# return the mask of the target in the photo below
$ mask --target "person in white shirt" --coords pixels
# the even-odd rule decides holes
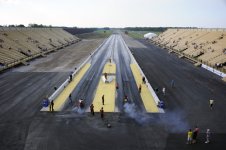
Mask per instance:
[[[165,97],[166,92],[166,88],[164,86],[162,90],[162,91]]]
[[[209,100],[210,106],[211,111],[213,108],[214,100]]]

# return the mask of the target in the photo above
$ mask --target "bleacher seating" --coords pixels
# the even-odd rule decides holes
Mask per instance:
[[[187,57],[194,59],[200,62],[208,65],[212,67],[221,66],[221,68],[225,68],[226,62],[226,30],[224,29],[168,29],[168,30],[164,32],[158,36],[151,39],[152,42],[158,45],[168,49],[176,51],[182,54]]]
[[[79,39],[73,35],[67,32],[60,28],[11,28],[1,27],[0,30],[0,68],[1,70],[23,62],[26,62],[28,60],[50,52],[64,47],[70,45],[79,41]]]

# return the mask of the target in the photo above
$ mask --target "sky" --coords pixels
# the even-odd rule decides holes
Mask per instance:
[[[189,27],[212,28],[226,28],[226,0],[0,0],[0,25],[19,24],[23,24],[26,26],[31,23],[32,23],[56,26],[81,27]]]

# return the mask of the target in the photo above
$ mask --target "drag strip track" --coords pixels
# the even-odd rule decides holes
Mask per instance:
[[[116,65],[116,78],[119,88],[117,91],[117,95],[115,105],[120,109],[118,110],[123,111],[123,99],[126,94],[130,103],[134,103],[138,111],[145,111],[144,106],[142,101],[132,72],[130,68],[131,59],[126,46],[120,34],[114,34],[109,38],[97,52],[93,57],[91,61],[91,66],[87,72],[72,93],[72,103],[68,101],[68,102],[65,106],[64,110],[68,110],[72,109],[77,106],[79,99],[83,99],[85,103],[85,109],[87,109],[92,102],[95,92],[103,70],[104,66],[109,59],[113,58],[114,62]]]

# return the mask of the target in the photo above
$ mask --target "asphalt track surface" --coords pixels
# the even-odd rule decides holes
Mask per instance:
[[[0,149],[7,150],[68,150],[75,149],[84,150],[88,149],[99,150],[106,149],[111,150],[138,150],[162,149],[170,150],[181,149],[185,150],[190,149],[206,149],[226,149],[226,131],[226,93],[226,84],[217,76],[201,68],[197,68],[187,60],[179,59],[175,54],[168,54],[167,50],[162,49],[142,40],[139,42],[125,36],[124,38],[152,86],[161,88],[166,86],[166,95],[164,98],[161,92],[157,95],[166,102],[166,114],[155,114],[137,113],[133,114],[115,113],[109,113],[105,114],[105,119],[101,120],[98,112],[93,118],[89,113],[79,114],[71,112],[56,112],[52,113],[46,112],[40,112],[41,107],[40,105],[42,97],[47,93],[51,93],[53,85],[61,84],[68,76],[69,72],[61,73],[46,73],[40,72],[36,73],[22,72],[7,72],[0,75],[0,144]],[[186,131],[198,124],[201,133],[198,136],[198,143],[193,145],[186,145]],[[205,138],[205,129],[210,128],[212,133],[210,144],[204,144]],[[120,46],[120,41],[115,38],[109,44],[112,49],[116,47],[118,51],[120,47],[123,49],[123,44]],[[118,60],[123,62],[123,65],[117,66],[121,72],[117,73],[122,75],[127,63],[131,60],[124,59]],[[124,54],[119,51],[111,55],[111,49],[104,56],[114,56],[115,61],[117,61],[117,54]],[[127,83],[127,77],[119,76],[117,80],[121,81],[122,87]],[[210,98],[215,100],[214,110],[210,110],[208,104]],[[175,88],[170,88],[170,80],[175,79]],[[112,128],[106,128],[106,123],[111,123]],[[135,43],[138,42],[138,46],[130,46],[130,43]],[[92,65],[99,61],[93,59]],[[121,95],[128,91],[121,90]],[[101,70],[97,70],[97,74],[101,74]],[[102,60],[101,66],[105,62]],[[91,85],[95,86],[93,81]],[[134,102],[138,104],[139,100]],[[35,84],[31,84],[35,80]]]
[[[137,111],[145,111],[137,86],[130,68],[130,64],[133,63],[130,57],[129,53],[123,40],[120,34],[114,34],[108,38],[105,42],[92,57],[91,62],[91,66],[90,68],[83,77],[76,88],[72,93],[72,104],[70,100],[66,106],[64,110],[69,110],[72,109],[73,111],[76,106],[77,108],[78,100],[83,98],[85,105],[84,110],[88,109],[92,102],[94,97],[97,86],[102,75],[103,68],[106,63],[110,58],[116,65],[116,79],[118,84],[120,88],[117,91],[116,107],[117,107],[121,113],[123,110],[123,99],[126,94],[130,103],[135,103]]]
[[[158,92],[158,97],[165,102],[166,106],[164,118],[166,123],[169,127],[169,131],[168,140],[166,145],[166,149],[190,149],[185,145],[184,145],[186,134],[181,132],[185,129],[194,128],[195,124],[199,126],[201,135],[199,141],[202,143],[189,147],[192,149],[225,149],[226,145],[224,141],[226,141],[226,112],[225,108],[226,104],[226,83],[222,81],[220,77],[202,68],[196,67],[186,59],[180,59],[176,54],[169,54],[167,50],[161,48],[149,43],[145,40],[141,40],[137,43],[142,43],[143,46],[135,46],[133,44],[129,47],[148,79],[151,85],[155,88],[159,88],[161,90],[164,86],[166,89],[166,96],[163,96],[162,92]],[[212,131],[212,143],[207,146],[203,143],[205,140],[205,133],[208,128]],[[209,104],[209,99],[215,99],[214,109],[210,111]],[[137,41],[125,36],[127,43],[136,43]],[[175,80],[175,88],[171,88],[171,81]]]
[[[53,87],[58,86],[68,77],[69,73],[65,72],[58,73],[56,72],[7,72],[0,75],[0,150],[23,150],[25,142],[28,132],[29,127],[31,123],[34,118],[39,112],[41,108],[41,103],[44,96],[54,91]]]

